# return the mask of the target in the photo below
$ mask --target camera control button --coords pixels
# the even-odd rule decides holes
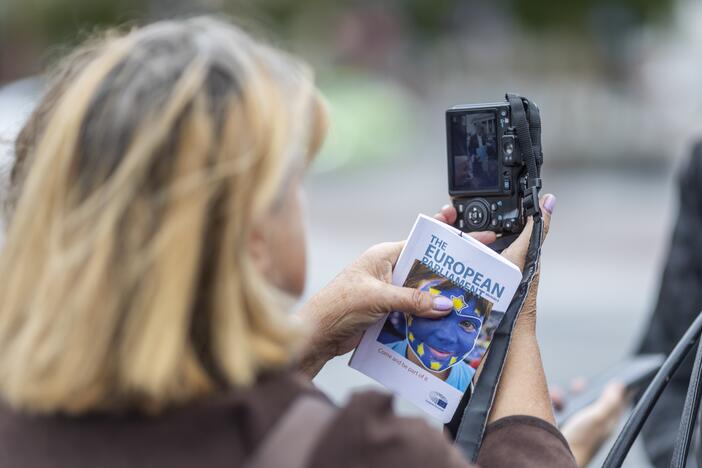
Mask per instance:
[[[483,200],[472,200],[466,207],[464,217],[467,224],[470,229],[475,230],[483,229],[489,224],[490,218],[488,204]]]
[[[463,213],[464,209],[464,205],[461,203],[460,202],[457,206],[457,209],[458,213]]]
[[[492,203],[490,206],[491,211],[495,212],[495,210],[496,212],[498,207],[496,203]]]
[[[517,219],[515,218],[511,218],[509,219],[505,219],[504,224],[503,222],[503,227],[505,231],[516,232],[518,232],[519,228],[519,224]]]
[[[511,192],[511,181],[507,176],[503,181],[503,190],[506,192]]]

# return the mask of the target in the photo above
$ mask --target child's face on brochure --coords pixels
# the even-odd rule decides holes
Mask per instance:
[[[478,311],[478,302],[475,297],[465,293],[462,289],[456,287],[440,290],[436,288],[443,280],[429,280],[418,289],[437,295],[441,295],[452,299],[454,306],[453,310],[446,316],[439,319],[431,319],[409,316],[407,320],[407,338],[410,348],[428,370],[435,372],[441,372],[460,362],[471,352],[480,333],[482,325],[481,315],[484,311]]]

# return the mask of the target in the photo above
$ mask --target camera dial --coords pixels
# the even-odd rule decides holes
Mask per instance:
[[[466,224],[473,230],[479,230],[487,227],[490,219],[489,212],[489,208],[487,202],[481,199],[476,199],[467,204],[464,215]]]

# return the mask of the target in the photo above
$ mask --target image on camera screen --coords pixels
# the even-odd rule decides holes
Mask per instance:
[[[490,191],[497,190],[499,185],[498,174],[496,125],[496,115],[490,112],[456,114],[451,117],[451,156],[453,168],[453,190],[470,191]]]

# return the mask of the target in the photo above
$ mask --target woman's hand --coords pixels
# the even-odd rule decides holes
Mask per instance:
[[[624,385],[613,380],[605,388],[598,400],[576,413],[566,421],[561,430],[569,445],[578,465],[585,468],[616,427],[622,414],[629,402],[629,396]]]
[[[522,331],[531,332],[535,331],[536,315],[536,300],[538,289],[540,271],[537,270],[517,323],[515,331],[522,332]],[[533,218],[528,218],[527,223],[524,229],[514,242],[500,254],[523,270],[533,227]],[[550,225],[551,215],[556,203],[556,197],[550,193],[541,197],[540,202],[543,218],[543,227],[544,231],[542,241],[546,238]],[[451,224],[455,222],[457,214],[455,208],[450,205],[445,205],[440,213],[436,214],[435,218]],[[472,236],[480,239],[484,243],[489,244],[495,241],[494,232],[482,232]],[[487,235],[493,235],[492,239],[487,239]]]
[[[536,318],[536,301],[539,277],[537,272],[529,289],[525,302],[517,320],[510,342],[510,346],[489,418],[489,423],[504,417],[518,415],[526,415],[536,417],[555,425],[552,408],[535,330]],[[534,223],[529,219],[524,231],[502,254],[518,266],[523,268]],[[549,194],[542,197],[540,201],[543,217],[544,239],[550,225],[551,215],[555,207],[556,199],[554,195]]]
[[[312,336],[299,364],[300,369],[312,378],[329,359],[349,352],[357,345],[364,331],[387,313],[393,311],[400,311],[424,317],[438,318],[447,314],[454,306],[450,300],[442,296],[435,297],[419,290],[392,285],[392,272],[405,241],[376,244],[343,271],[304,305],[298,315],[313,326]],[[451,224],[456,221],[456,210],[447,204],[435,215],[436,219]],[[491,232],[478,232],[470,235],[483,243],[495,242],[495,234]]]
[[[534,334],[536,325],[536,302],[540,276],[540,264],[534,276],[527,296],[515,326],[515,333],[521,333]],[[529,218],[524,230],[514,242],[502,252],[502,255],[511,261],[522,270],[523,270],[533,228],[533,219]],[[541,197],[540,202],[543,220],[543,230],[542,243],[547,237],[550,225],[551,215],[556,203],[556,197],[550,193]]]

